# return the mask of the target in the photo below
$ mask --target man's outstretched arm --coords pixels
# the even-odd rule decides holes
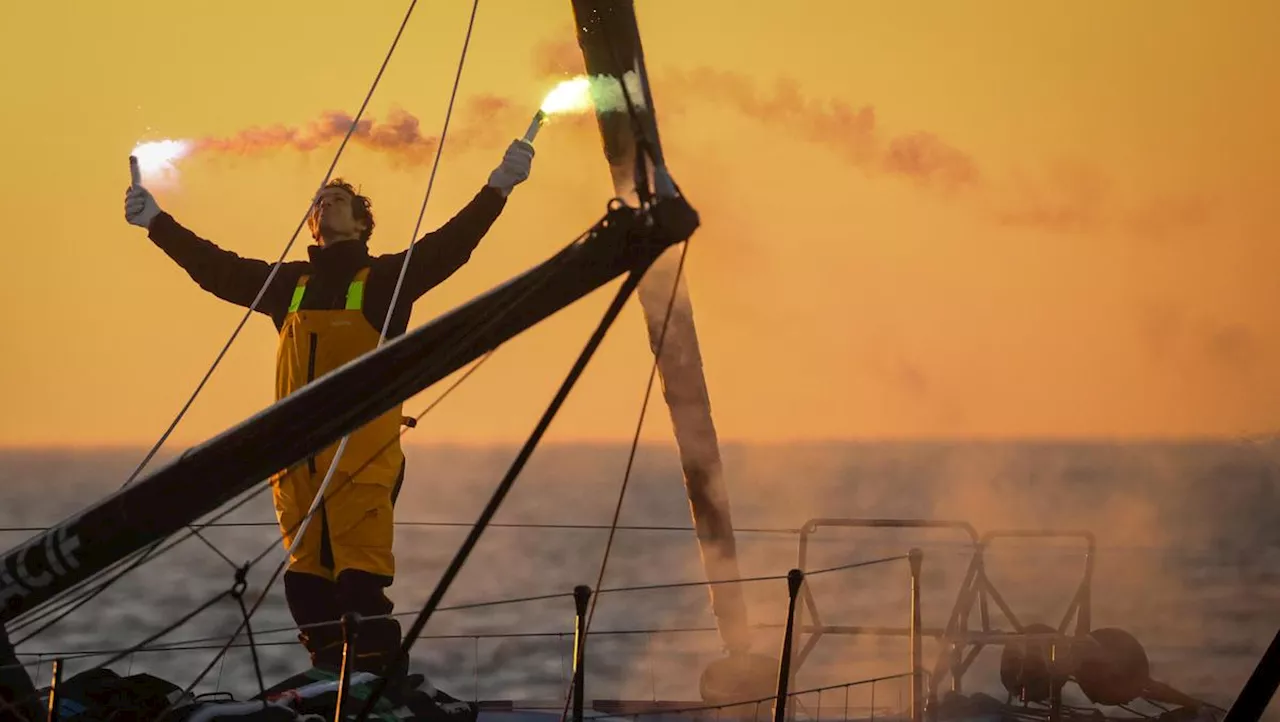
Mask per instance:
[[[530,144],[516,140],[509,146],[500,165],[492,172],[487,183],[460,212],[438,229],[415,241],[397,305],[410,304],[449,277],[469,261],[472,253],[504,209],[507,197],[513,188],[528,177],[534,152]],[[392,288],[404,258],[404,251],[384,258],[385,267],[396,266],[391,283]],[[389,293],[385,303],[390,302]]]
[[[244,258],[203,238],[186,228],[160,209],[149,192],[139,186],[131,186],[126,194],[125,209],[126,220],[131,224],[147,229],[150,240],[173,260],[203,289],[221,299],[245,308],[250,307],[270,275],[272,265],[262,260]],[[282,298],[288,295],[296,278],[283,267],[277,274],[256,310],[269,315],[283,303]]]

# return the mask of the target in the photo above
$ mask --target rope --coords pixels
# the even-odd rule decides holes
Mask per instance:
[[[156,551],[165,541],[158,541],[148,548],[143,556],[125,569],[120,571],[86,596],[78,600],[64,600],[63,607],[70,603],[72,608],[20,642],[26,641],[48,628],[79,608],[134,569],[175,547],[196,531],[189,525],[189,534]],[[415,421],[419,421],[440,404],[453,391],[464,382],[495,353],[494,348],[480,358],[461,376],[415,417]],[[514,298],[508,306],[491,317],[484,323],[472,330],[472,335],[480,333],[503,318],[522,303],[527,296],[541,288],[549,279],[550,273],[541,279],[539,284],[530,286],[523,295]],[[572,248],[583,241],[600,224],[599,220],[595,225],[572,240],[543,264],[543,268],[550,268],[563,259]],[[339,484],[350,483],[384,450],[410,430],[405,427],[391,438],[349,477]],[[225,517],[267,488],[265,484],[249,492],[248,496],[221,513],[214,515],[214,520]],[[250,565],[255,565],[268,555],[275,546],[272,542]],[[265,595],[283,569],[285,561],[282,561],[263,593]],[[56,612],[45,607],[37,616],[42,618]],[[126,560],[121,560],[102,572],[106,574]],[[85,580],[81,586],[89,584],[92,580]],[[23,620],[24,624],[29,625],[30,620]]]
[[[490,317],[486,322],[471,330],[472,335],[480,333],[501,320],[519,306],[528,295],[541,288],[550,278],[549,274],[541,279],[539,284],[531,286],[524,294],[514,299],[506,308]],[[470,369],[449,387],[431,404],[415,417],[415,421],[419,420],[440,403],[486,361],[497,349],[490,351],[474,363]],[[334,495],[340,493],[346,484],[353,483],[368,465],[391,444],[406,433],[409,429],[402,429],[382,447],[371,454],[369,458],[348,477],[340,481]],[[279,564],[264,588],[261,595],[255,604],[254,609],[260,604],[286,566],[288,558],[287,555]],[[589,230],[581,234],[543,265],[550,265],[562,258],[570,249],[588,236],[591,231]],[[276,545],[272,543],[250,562],[249,566],[254,566],[265,558]]]

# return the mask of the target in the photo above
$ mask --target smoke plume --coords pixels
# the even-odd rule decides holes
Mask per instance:
[[[1101,170],[1076,164],[1044,163],[1032,173],[1015,173],[998,183],[991,168],[938,134],[927,130],[895,131],[882,127],[872,104],[857,105],[840,99],[822,99],[805,96],[796,80],[781,78],[770,88],[741,73],[704,67],[684,70],[667,69],[659,73],[650,70],[660,112],[666,116],[681,116],[700,104],[726,108],[765,125],[779,137],[806,141],[832,150],[845,163],[867,175],[899,178],[925,191],[967,194],[972,202],[979,202],[997,225],[1070,234],[1088,233],[1111,229],[1147,237],[1163,238],[1176,230],[1206,223],[1212,207],[1199,194],[1185,193],[1124,202]],[[538,45],[533,63],[534,72],[547,78],[585,73],[581,55],[573,43],[560,41]]]
[[[285,150],[306,153],[341,142],[351,128],[353,117],[344,111],[325,111],[319,118],[301,126],[274,125],[248,128],[228,137],[205,137],[194,142],[192,153],[250,156],[258,156]],[[387,155],[396,164],[421,165],[433,159],[439,147],[440,136],[424,132],[419,118],[404,109],[392,108],[384,120],[362,116],[351,133],[350,143]],[[463,112],[456,115],[449,130],[448,143],[454,147],[481,142],[497,131],[491,129],[495,123],[469,123],[472,118],[492,119],[514,108],[508,99],[483,94],[469,100]]]
[[[663,71],[652,78],[664,116],[683,116],[699,105],[724,108],[763,124],[781,138],[806,141],[830,149],[838,159],[865,175],[901,179],[922,190],[964,195],[982,207],[996,225],[1071,234],[1091,233],[1109,229],[1157,239],[1183,228],[1201,225],[1208,220],[1213,206],[1197,194],[1166,195],[1124,204],[1103,172],[1080,164],[1046,163],[1033,172],[1015,172],[999,183],[980,161],[935,132],[926,130],[894,131],[880,126],[874,106],[805,96],[796,80],[781,78],[769,88],[741,73],[704,67]],[[194,153],[254,156],[289,150],[305,153],[337,144],[346,135],[353,118],[343,111],[329,111],[304,126],[277,125],[248,128],[233,135],[200,139],[191,146]],[[417,166],[432,161],[439,146],[439,136],[423,131],[421,120],[405,109],[392,109],[384,119],[361,118],[350,138],[354,144],[386,155],[395,166]],[[453,147],[500,143],[505,129],[519,127],[530,104],[486,93],[468,100],[451,125],[449,141]],[[547,42],[535,49],[532,68],[539,77],[555,81],[585,73],[581,53],[572,42]],[[566,117],[558,122],[590,133],[590,113]]]
[[[843,160],[864,172],[902,177],[920,186],[943,190],[961,189],[979,185],[981,178],[976,162],[968,155],[934,134],[922,131],[899,134],[887,133],[877,125],[874,107],[856,106],[841,100],[823,101],[805,97],[794,79],[780,79],[771,92],[762,92],[748,76],[735,72],[709,68],[697,68],[686,71],[667,70],[651,79],[661,98],[662,113],[685,114],[691,102],[708,103],[728,108],[781,132],[786,137],[799,138],[833,148]],[[570,42],[549,42],[537,47],[533,67],[542,76],[576,75],[585,72],[580,52]]]

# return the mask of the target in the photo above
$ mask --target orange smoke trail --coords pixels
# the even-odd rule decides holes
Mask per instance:
[[[874,108],[865,105],[857,108],[841,100],[820,101],[804,97],[795,81],[779,80],[772,93],[760,93],[750,78],[734,72],[700,68],[691,71],[664,73],[655,85],[660,84],[664,97],[692,98],[721,104],[794,137],[825,145],[838,152],[846,162],[868,173],[881,173],[905,178],[920,186],[943,190],[959,190],[979,185],[980,175],[976,164],[970,156],[933,134],[924,132],[887,136],[878,128]]]
[[[967,193],[970,202],[980,203],[996,225],[1078,235],[1108,229],[1146,237],[1159,237],[1208,222],[1216,204],[1196,192],[1173,193],[1165,196],[1122,200],[1101,170],[1077,164],[1043,164],[1035,174],[1018,173],[998,184],[973,156],[928,130],[894,134],[880,127],[872,105],[856,106],[843,100],[806,98],[795,80],[781,78],[769,91],[744,74],[708,68],[656,72],[650,68],[660,114],[668,116],[685,114],[694,103],[718,105],[765,124],[782,136],[818,144],[835,152],[841,160],[865,174],[901,178],[924,190]],[[570,76],[585,72],[581,53],[572,42],[551,41],[535,48],[532,66],[540,77]]]
[[[345,137],[352,124],[352,116],[342,111],[326,111],[321,117],[302,126],[293,127],[282,125],[249,128],[227,137],[206,137],[193,142],[192,153],[254,156],[284,150],[306,153],[338,143]],[[350,142],[374,151],[386,154],[398,163],[420,165],[431,161],[439,148],[440,137],[423,133],[420,119],[403,109],[394,108],[383,121],[367,117],[361,118],[352,132]],[[483,141],[505,130],[506,111],[514,109],[512,103],[506,99],[485,94],[469,100],[465,117],[485,119],[485,123],[452,123],[449,133],[449,144],[454,149]]]
[[[919,186],[943,190],[957,190],[979,185],[981,179],[977,164],[970,156],[932,133],[920,132],[887,136],[878,127],[872,106],[855,107],[841,100],[822,102],[804,97],[795,80],[781,79],[771,94],[760,94],[751,78],[738,73],[701,67],[689,71],[665,71],[651,80],[662,100],[659,104],[661,113],[682,114],[691,100],[719,104],[796,137],[831,147],[848,163],[868,173],[879,173],[906,178]],[[536,48],[533,66],[540,76],[576,75],[585,72],[580,51],[570,42],[546,42]]]

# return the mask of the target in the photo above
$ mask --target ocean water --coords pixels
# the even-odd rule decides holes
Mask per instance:
[[[1090,601],[1093,627],[1119,627],[1133,634],[1147,651],[1153,678],[1225,706],[1235,696],[1280,624],[1280,453],[1274,445],[1247,442],[1179,444],[901,442],[759,446],[731,444],[724,447],[742,576],[760,580],[741,583],[761,654],[778,655],[787,602],[785,573],[798,562],[799,528],[812,518],[963,520],[981,534],[1008,529],[1089,531],[1097,538]],[[564,700],[572,657],[575,584],[596,585],[627,462],[626,445],[548,445],[539,449],[414,648],[415,665],[456,696],[481,699]],[[599,595],[586,655],[588,695],[593,699],[698,700],[698,673],[721,652],[698,554],[674,445],[642,446],[623,497],[620,525],[607,556],[603,589],[696,582],[686,587],[612,592]],[[258,495],[208,528],[126,574],[100,595],[69,613],[22,618],[9,629],[38,684],[46,684],[50,658],[62,656],[70,675],[145,640],[233,585],[235,565],[266,554],[250,571],[246,602],[252,605],[267,591],[252,619],[258,657],[267,684],[307,667],[278,585],[267,586],[283,557],[265,484]],[[819,526],[807,539],[807,570],[889,560],[809,577],[814,606],[824,625],[907,626],[910,576],[903,555],[913,547],[923,550],[922,607],[925,627],[944,625],[974,550],[961,528],[907,529]],[[409,472],[397,511],[397,580],[390,593],[407,629],[517,451],[514,447],[408,447]],[[0,452],[1,521],[6,549],[118,488],[145,450]],[[208,668],[196,691],[257,692],[253,660],[243,634],[222,659],[213,660],[243,616],[235,601],[225,598],[148,647],[123,656],[112,668],[122,673],[147,671],[186,686]],[[1070,534],[1059,538],[998,537],[985,552],[987,576],[1021,623],[1059,624],[1083,578],[1085,542]],[[907,638],[824,634],[800,667],[798,689],[811,689],[908,671]],[[821,717],[842,716],[844,706],[888,708],[905,701],[906,684],[892,680],[815,693],[804,703]],[[998,677],[1000,647],[987,647],[963,679],[965,690],[1004,696]],[[990,623],[1003,631],[1013,627],[993,604]],[[938,645],[925,639],[925,660],[933,661]],[[480,604],[551,595],[535,601]]]

